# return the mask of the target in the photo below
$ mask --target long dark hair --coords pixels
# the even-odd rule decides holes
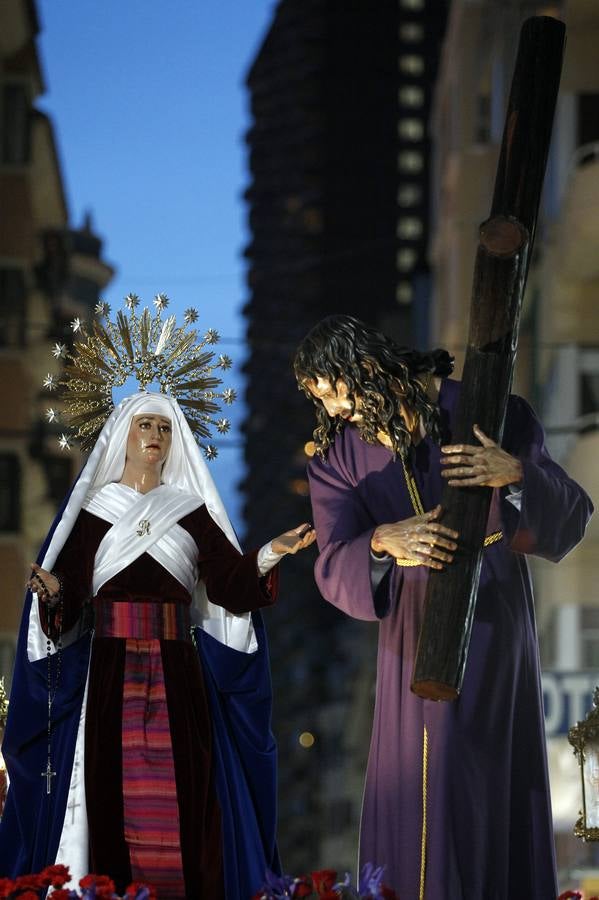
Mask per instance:
[[[357,425],[364,440],[371,444],[377,443],[377,432],[383,431],[390,437],[394,454],[405,456],[412,440],[401,411],[402,402],[419,416],[426,431],[439,443],[441,439],[439,409],[426,395],[422,376],[447,376],[453,371],[453,359],[446,350],[439,349],[425,353],[400,346],[381,332],[348,315],[336,314],[321,320],[305,337],[296,351],[294,368],[299,388],[315,402],[317,422],[314,437],[317,453],[324,457],[336,434],[345,425],[341,418],[330,418],[320,400],[311,395],[307,384],[320,378],[327,379],[334,388],[338,378],[346,382],[351,399],[360,398],[362,419]]]

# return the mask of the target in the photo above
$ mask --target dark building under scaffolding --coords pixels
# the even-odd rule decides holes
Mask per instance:
[[[294,347],[316,321],[333,311],[352,314],[376,324],[408,344],[427,342],[426,248],[429,150],[427,121],[446,13],[446,2],[438,0],[282,0],[247,78],[253,121],[247,137],[251,181],[246,193],[251,237],[247,247],[249,299],[244,309],[250,353],[245,367],[247,387],[245,510],[248,546],[259,542],[266,521],[273,534],[310,519],[304,448],[314,427],[312,406],[296,388],[291,369]],[[376,626],[349,621],[322,600],[315,587],[312,571],[315,553],[310,551],[285,564],[280,604],[268,616],[275,695],[274,727],[280,750],[280,840],[285,868],[294,872],[322,865],[354,868],[362,779],[369,739]]]

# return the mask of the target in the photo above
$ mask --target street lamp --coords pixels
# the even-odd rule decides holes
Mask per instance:
[[[579,818],[574,827],[574,835],[586,841],[599,841],[599,686],[594,689],[593,700],[593,707],[584,720],[571,727],[568,733],[568,740],[573,747],[580,767],[582,791],[582,809]]]

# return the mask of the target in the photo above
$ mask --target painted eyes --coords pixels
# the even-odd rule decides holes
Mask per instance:
[[[158,430],[163,433],[170,434],[172,430],[170,425],[162,424],[158,426]],[[147,430],[151,428],[152,423],[148,422],[140,422],[139,425],[140,429]]]

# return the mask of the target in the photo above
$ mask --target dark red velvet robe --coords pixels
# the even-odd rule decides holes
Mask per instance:
[[[161,650],[171,734],[179,812],[181,849],[187,898],[223,898],[222,849],[219,808],[214,785],[211,758],[211,724],[202,670],[192,641],[161,640]],[[90,870],[113,878],[120,893],[131,880],[129,853],[124,837],[123,816],[121,740],[122,693],[126,639],[96,637],[93,642],[86,713],[85,780],[90,839]],[[235,549],[211,517],[203,505],[178,522],[196,541],[200,571],[210,600],[236,614],[273,604],[277,591],[277,568],[264,578],[258,576],[256,551],[245,555]],[[54,566],[63,583],[63,632],[73,627],[89,607],[95,552],[111,524],[83,510]],[[149,555],[144,553],[101,588],[97,595],[110,601],[192,603],[188,591]]]

